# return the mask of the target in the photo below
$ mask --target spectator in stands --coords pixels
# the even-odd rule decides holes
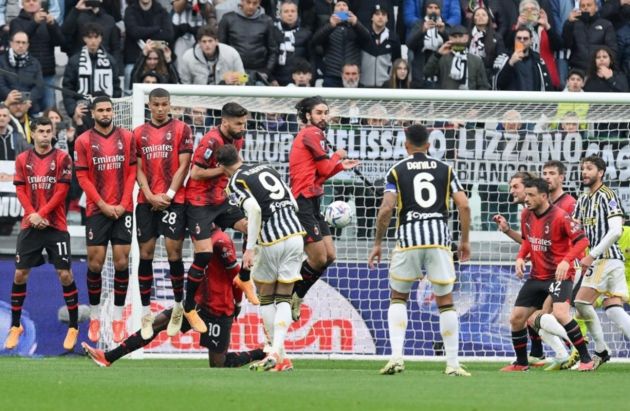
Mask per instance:
[[[430,57],[424,68],[425,77],[430,78],[436,76],[438,77],[439,88],[444,89],[479,90],[488,90],[490,87],[486,74],[485,66],[481,58],[475,55],[468,53],[468,44],[469,38],[467,29],[460,25],[449,28],[449,40],[442,45],[437,52]]]
[[[125,1],[125,7],[129,4],[129,0],[95,0],[101,3],[99,7],[103,10],[109,15],[113,17],[116,23],[121,22],[123,19],[121,1]],[[62,8],[65,8],[65,16],[67,16],[72,8],[73,8],[78,4],[78,0],[58,0],[63,3]]]
[[[313,37],[312,42],[313,46],[321,46],[323,50],[323,59],[324,87],[342,87],[343,85],[340,75],[344,62],[350,62],[359,65],[361,60],[361,45],[370,41],[370,33],[358,20],[356,16],[349,10],[348,3],[340,0],[335,3],[333,11],[327,23],[317,31]]]
[[[55,106],[47,109],[42,113],[42,117],[50,119],[53,124],[53,145],[57,148],[73,156],[74,150],[74,145],[75,133],[76,131],[72,125],[64,121],[61,113]]]
[[[99,93],[112,97],[121,97],[121,91],[119,73],[113,57],[101,47],[103,35],[101,26],[91,23],[83,27],[82,37],[85,44],[81,51],[70,57],[64,72],[63,87],[70,90],[74,90],[81,96],[95,96]],[[74,113],[80,98],[74,95],[64,94],[63,102],[67,113]]]
[[[190,116],[186,118],[187,122],[191,129],[194,141],[194,147],[197,147],[199,143],[202,138],[213,126],[213,119],[209,115],[208,110],[204,107],[200,106],[196,106],[191,108],[190,112]]]
[[[370,27],[372,23],[372,19],[373,13],[377,5],[389,17],[386,23],[388,30],[392,33],[396,32],[395,22],[395,12],[394,7],[397,6],[401,8],[400,0],[349,0],[348,4],[350,9],[357,17],[359,21],[365,27]],[[401,25],[404,22],[400,21]]]
[[[615,55],[617,47],[617,41],[615,31],[611,22],[598,16],[598,8],[595,0],[580,0],[580,9],[572,11],[564,25],[562,35],[566,47],[571,50],[571,55],[569,60],[571,68],[578,68],[586,71],[589,67],[589,62],[595,51],[601,46],[607,46]]]
[[[53,15],[42,8],[41,0],[23,0],[23,8],[15,19],[10,22],[10,33],[21,31],[26,33],[30,40],[30,44],[29,51],[32,57],[36,58],[41,65],[43,78],[45,83],[50,86],[54,85],[56,67],[55,56],[55,46],[63,46],[65,41],[62,32]],[[45,109],[56,105],[55,96],[55,90],[50,87],[41,87],[41,94],[42,97],[39,102],[40,108]]]
[[[492,17],[488,9],[484,7],[477,7],[471,15],[472,22],[470,30],[470,41],[468,49],[468,53],[482,58],[486,71],[486,75],[489,80],[492,76],[493,64],[498,55],[505,53],[505,47],[502,38],[499,33],[495,31]]]
[[[523,0],[494,0],[491,5],[490,4],[493,14],[493,19],[497,26],[497,30],[503,38],[506,47],[510,48],[513,41],[514,30],[519,24],[517,23],[520,12],[520,5]],[[549,17],[551,14],[550,0],[539,0],[537,1]],[[561,32],[561,27],[554,27],[555,31]],[[558,0],[560,1],[572,1],[570,0]]]
[[[149,84],[163,84],[166,82],[165,81],[160,74],[153,70],[149,70],[151,71],[145,71],[140,77],[139,81],[140,83]]]
[[[172,47],[175,56],[181,57],[186,51],[194,47],[196,41],[198,29],[206,24],[216,28],[217,24],[213,2],[193,0],[173,0],[172,4],[173,8],[171,12],[173,28],[174,28],[174,39]]]
[[[562,32],[564,24],[575,7],[575,0],[549,0],[550,18],[550,23],[554,30],[562,36]],[[555,57],[558,70],[558,74],[560,78],[560,88],[565,88],[565,80],[568,76],[569,70],[569,64],[568,59],[570,55],[570,50],[566,48],[563,41],[562,48],[558,51],[556,53]]]
[[[369,42],[363,43],[361,66],[361,83],[366,87],[380,87],[389,80],[392,70],[393,61],[401,57],[401,45],[395,32],[387,27],[387,23],[389,19],[387,11],[385,7],[377,3],[373,9],[370,34],[371,38]]]
[[[431,55],[438,50],[447,39],[446,25],[442,17],[441,10],[440,1],[432,0],[427,0],[425,4],[425,10],[423,20],[417,21],[409,34],[407,38],[407,45],[413,56],[410,62],[412,69],[412,86],[415,88],[436,88],[436,78],[425,79],[424,74],[424,65]]]
[[[135,63],[142,52],[143,45],[148,40],[158,40],[163,41],[169,44],[173,41],[174,33],[170,15],[160,4],[151,0],[131,0],[131,2],[125,11],[124,20],[126,30],[125,35],[124,60],[125,68],[125,89],[130,90],[131,71]]]
[[[568,113],[573,113],[579,118],[577,119],[585,120],[587,116],[589,108],[589,103],[583,103],[563,102],[558,104],[557,110],[553,120],[557,121],[560,120]],[[566,92],[570,92],[579,93],[584,91],[585,73],[578,69],[571,69],[565,82],[566,85],[563,91]],[[588,125],[584,122],[580,124],[580,129],[586,129]],[[557,124],[553,123],[551,128],[557,128]]]
[[[143,51],[132,71],[131,77],[133,83],[142,83],[142,77],[145,72],[152,71],[159,75],[162,83],[175,84],[180,83],[178,74],[172,60],[172,52],[168,46],[158,41],[148,40],[145,44]]]
[[[219,42],[217,32],[212,26],[205,26],[200,28],[197,34],[197,45],[180,56],[180,62],[178,67],[180,80],[184,84],[222,84],[234,85],[240,83],[240,78],[245,72],[241,58],[239,54],[233,47]]]
[[[291,73],[292,82],[286,86],[307,87],[312,87],[313,71],[311,64],[307,60],[299,58],[293,59],[292,70],[292,75]]]
[[[275,23],[276,28],[275,32],[278,45],[278,59],[273,73],[274,85],[287,86],[292,80],[292,75],[293,63],[295,59],[299,58],[308,60],[309,56],[308,50],[310,41],[312,34],[310,30],[302,27],[301,23],[298,19],[298,8],[296,0],[284,0],[280,6],[280,20]]]
[[[17,31],[11,35],[10,47],[8,51],[0,57],[0,69],[4,70],[0,78],[0,99],[6,100],[9,95],[12,91],[16,90],[22,94],[23,100],[29,102],[28,113],[33,114],[41,112],[41,108],[40,104],[43,78],[41,66],[38,60],[29,54],[29,36],[23,31]]]
[[[602,5],[602,17],[611,21],[615,27],[617,40],[617,60],[620,66],[630,78],[630,0],[609,0]]]
[[[343,65],[341,73],[342,86],[345,88],[363,88],[363,86],[360,82],[361,73],[360,69],[358,65],[354,63],[347,63]]]
[[[493,14],[492,8],[494,7],[492,0],[460,0],[462,13],[462,22],[465,26],[470,27],[474,25],[474,14],[476,10],[483,7],[488,15],[492,16]]]
[[[405,59],[400,58],[394,61],[389,81],[388,81],[383,84],[383,88],[394,88],[409,89],[411,86],[411,78],[409,66]]]
[[[81,28],[90,23],[98,24],[102,27],[103,37],[102,48],[113,56],[117,63],[119,71],[123,67],[121,34],[116,22],[115,17],[109,14],[104,7],[87,7],[84,0],[79,0],[66,14],[61,28],[66,40],[66,48],[63,50],[70,56],[74,55],[80,51],[84,45]]]
[[[494,66],[498,69],[495,80],[497,90],[534,91],[551,91],[550,77],[545,64],[538,53],[531,49],[532,39],[532,32],[528,27],[522,26],[516,30],[514,51],[511,56],[505,54],[498,56]]]
[[[0,161],[13,161],[18,154],[29,149],[30,145],[26,141],[23,136],[14,129],[11,124],[11,115],[8,107],[3,104],[0,107]]]
[[[442,11],[439,15],[443,21],[448,25],[458,25],[462,23],[461,5],[459,0],[439,0],[435,1],[427,0],[404,0],[403,5],[405,26],[407,27],[408,37],[418,24],[423,24],[427,19],[428,15],[435,12],[428,8],[429,4],[435,4]]]
[[[219,38],[220,42],[231,46],[238,51],[248,76],[250,84],[269,84],[278,58],[278,48],[273,21],[260,6],[260,0],[241,0],[237,11],[225,14],[219,24]]]
[[[584,87],[584,91],[589,92],[628,92],[628,83],[625,75],[616,64],[614,54],[612,50],[605,46],[597,47],[590,62],[588,74]]]
[[[27,113],[30,106],[30,101],[24,98],[24,97],[18,90],[12,90],[4,101],[4,105],[9,108],[9,111],[11,115],[11,125],[15,131],[16,131],[25,139],[28,144],[32,144],[30,125],[31,125],[31,116]]]

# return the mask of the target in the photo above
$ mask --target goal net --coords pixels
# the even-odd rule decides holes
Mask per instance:
[[[288,153],[299,127],[294,106],[298,100],[318,93],[327,99],[332,114],[327,136],[332,146],[347,150],[349,157],[361,160],[360,175],[344,171],[326,183],[322,207],[335,200],[346,200],[356,213],[352,225],[340,230],[333,230],[338,259],[306,296],[301,320],[290,327],[286,347],[292,354],[341,356],[345,358],[389,355],[387,320],[389,297],[387,259],[375,270],[367,268],[367,257],[373,241],[375,220],[383,190],[385,174],[394,162],[406,156],[404,145],[404,126],[419,122],[430,128],[430,155],[452,164],[468,193],[472,209],[472,261],[456,265],[458,277],[454,293],[461,324],[460,353],[467,357],[504,357],[513,355],[508,316],[522,281],[517,279],[512,266],[519,246],[498,231],[490,218],[501,212],[517,231],[520,206],[513,204],[507,187],[510,176],[521,169],[539,173],[547,160],[561,160],[568,170],[564,188],[575,196],[581,191],[579,159],[592,154],[600,154],[609,165],[604,179],[620,196],[625,209],[630,206],[630,144],[628,139],[630,111],[623,95],[571,93],[514,93],[413,90],[321,89],[166,85],[172,96],[173,115],[186,121],[192,128],[196,143],[211,128],[220,122],[220,109],[226,102],[235,101],[251,111],[243,156],[245,162],[269,162],[287,178]],[[415,285],[410,300],[405,355],[420,357],[443,356],[438,314],[430,284],[423,280]],[[231,350],[254,349],[263,341],[262,323],[256,307],[244,303],[244,310],[233,327]],[[206,355],[195,332],[169,339],[164,333],[144,349],[144,355],[177,356]],[[119,123],[129,128],[143,124],[148,113],[145,108],[151,85],[135,85],[133,97],[115,103]],[[173,305],[164,246],[160,244],[156,253],[153,310]],[[601,312],[607,341],[617,357],[630,357],[630,345]],[[131,289],[126,312],[128,332],[138,329],[140,312],[137,289]],[[385,244],[390,253],[394,246],[394,219]],[[137,244],[132,251],[132,273],[137,273]],[[192,246],[186,241],[186,269],[191,262]],[[460,237],[457,223],[451,223],[455,245]],[[242,243],[240,235],[231,233],[239,250]],[[137,279],[132,275],[131,285],[136,286]],[[103,344],[111,347],[111,339]]]

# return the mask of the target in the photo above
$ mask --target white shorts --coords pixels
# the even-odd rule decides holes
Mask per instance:
[[[285,283],[293,283],[302,279],[300,272],[303,259],[303,251],[304,245],[302,236],[295,235],[268,246],[257,246],[251,275],[254,281],[266,284],[271,284],[276,282]]]
[[[583,277],[581,286],[595,289],[600,293],[610,297],[621,297],[624,301],[628,301],[628,288],[625,276],[625,265],[621,260],[613,259],[601,259],[595,261],[592,266],[588,269]]]
[[[451,251],[443,248],[435,247],[430,248],[416,248],[404,250],[395,249],[392,255],[390,267],[390,287],[394,290],[401,293],[409,293],[415,280],[424,278],[422,270],[426,271],[428,280],[433,284],[434,295],[441,296],[451,293],[456,278]]]

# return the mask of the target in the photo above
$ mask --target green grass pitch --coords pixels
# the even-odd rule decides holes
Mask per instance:
[[[209,369],[205,360],[121,360],[109,368],[98,368],[89,359],[80,357],[31,359],[0,357],[0,410],[135,410],[237,411],[242,410],[314,410],[321,411],[344,410],[568,410],[628,409],[629,399],[630,364],[607,364],[595,373],[579,373],[574,371],[546,372],[538,369],[523,373],[499,373],[502,363],[469,363],[467,369],[474,374],[469,378],[445,376],[441,374],[444,366],[441,362],[406,362],[406,372],[393,376],[380,376],[377,371],[385,361],[295,360],[295,371],[283,373],[257,373],[246,369]]]

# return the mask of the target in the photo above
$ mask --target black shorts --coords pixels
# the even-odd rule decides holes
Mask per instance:
[[[197,312],[207,326],[208,330],[206,333],[200,335],[200,345],[207,348],[209,352],[216,353],[223,353],[227,351],[230,345],[233,317],[229,316],[214,316],[205,310],[198,307]],[[192,329],[184,315],[182,323],[181,332],[184,333]],[[168,309],[162,313],[170,318],[173,309]]]
[[[136,222],[138,243],[144,243],[163,234],[167,238],[175,240],[183,240],[185,232],[185,221],[186,213],[184,204],[172,204],[164,210],[160,211],[152,211],[150,204],[137,204],[136,211]]]
[[[111,241],[112,245],[130,245],[132,240],[133,220],[133,216],[131,212],[125,212],[119,219],[115,220],[111,219],[100,213],[87,217],[86,224],[86,242],[87,246],[106,246]]]
[[[569,280],[565,280],[561,281],[551,281],[548,290],[548,294],[551,295],[553,303],[571,303],[573,299],[572,297],[573,291],[573,281]]]
[[[62,231],[49,227],[43,230],[39,230],[34,228],[28,228],[21,230],[17,238],[16,255],[16,269],[25,269],[39,266],[45,263],[42,252],[45,249],[48,256],[48,261],[53,264],[56,269],[61,270],[68,270],[71,266],[71,260],[70,237],[68,231]]]
[[[192,238],[196,240],[203,240],[211,237],[211,233],[212,223],[214,223],[224,230],[228,228],[233,228],[236,223],[241,220],[246,218],[241,209],[225,201],[223,204],[215,206],[208,205],[206,206],[196,206],[188,204],[186,209],[187,223],[189,232]]]
[[[306,244],[321,241],[323,237],[331,236],[331,232],[329,227],[320,211],[320,197],[317,197],[308,199],[300,195],[296,200],[299,208],[297,214],[299,220],[306,232],[306,236],[304,237],[304,241]]]
[[[534,307],[540,309],[543,305],[545,300],[549,294],[549,288],[551,284],[556,283],[552,280],[537,280],[529,278],[525,283],[520,290],[517,297],[514,305],[520,307]]]

